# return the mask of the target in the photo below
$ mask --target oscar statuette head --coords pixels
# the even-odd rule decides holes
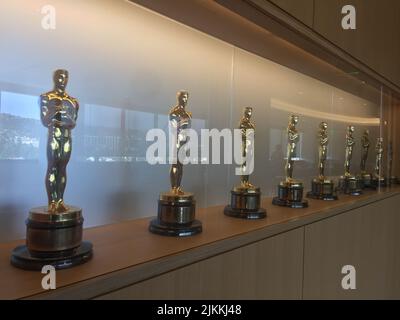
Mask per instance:
[[[59,69],[54,72],[54,74],[53,79],[55,88],[57,91],[64,92],[68,83],[69,74],[67,70],[63,69]]]
[[[252,114],[252,107],[245,107],[244,112],[244,117],[249,120],[251,118]]]
[[[180,106],[185,107],[186,107],[188,101],[189,95],[188,91],[182,90],[177,92],[177,99]]]

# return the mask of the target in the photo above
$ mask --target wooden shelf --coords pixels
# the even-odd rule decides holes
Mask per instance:
[[[20,270],[10,266],[10,252],[16,246],[25,241],[21,240],[0,245],[0,299],[41,298],[74,298],[79,299],[92,298],[153,277],[175,269],[296,228],[399,194],[400,187],[377,192],[369,190],[359,197],[341,196],[339,201],[329,202],[310,200],[310,208],[300,209],[283,208],[271,205],[271,198],[263,198],[263,205],[267,210],[268,217],[264,220],[252,221],[230,218],[223,215],[223,206],[198,209],[197,216],[203,223],[203,233],[194,237],[182,238],[172,238],[155,235],[148,232],[149,218],[122,222],[117,224],[85,229],[84,238],[93,242],[94,248],[94,257],[89,263],[70,269],[57,271],[57,289],[45,292],[41,287],[42,273]]]

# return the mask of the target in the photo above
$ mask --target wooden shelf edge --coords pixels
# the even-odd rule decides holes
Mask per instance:
[[[33,295],[25,298],[28,299],[91,299],[120,289],[152,278],[171,271],[253,243],[298,228],[338,215],[363,206],[395,196],[400,194],[399,190],[392,190],[379,193],[374,193],[361,199],[356,198],[352,201],[330,209],[316,211],[306,216],[284,223],[274,224],[242,234],[176,253],[171,255],[119,270],[63,287],[53,291]],[[270,197],[264,200],[270,201]]]

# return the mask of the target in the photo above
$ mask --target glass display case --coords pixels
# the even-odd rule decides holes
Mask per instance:
[[[25,237],[24,221],[29,208],[46,203],[44,179],[47,164],[46,153],[47,132],[40,122],[39,95],[52,87],[51,74],[56,68],[64,68],[70,71],[69,93],[80,100],[80,110],[76,128],[73,132],[73,151],[68,170],[68,186],[65,197],[72,204],[79,204],[85,211],[85,227],[95,226],[156,215],[158,194],[169,187],[169,165],[151,165],[146,160],[146,151],[151,142],[146,141],[146,133],[153,128],[168,129],[168,112],[176,101],[175,93],[182,88],[190,92],[189,108],[192,113],[192,128],[196,130],[237,128],[244,106],[252,107],[256,126],[254,184],[260,187],[264,196],[275,196],[277,186],[284,176],[287,120],[290,114],[298,114],[300,138],[295,161],[295,176],[305,182],[305,190],[310,190],[312,178],[317,175],[317,132],[320,121],[328,122],[330,138],[325,175],[337,180],[344,170],[346,126],[355,125],[355,143],[352,171],[359,174],[361,154],[361,136],[365,129],[369,129],[371,145],[367,167],[372,172],[375,162],[375,141],[383,136],[385,149],[392,142],[394,160],[399,158],[396,117],[400,101],[397,93],[374,80],[359,76],[358,70],[344,70],[289,44],[269,48],[270,59],[161,15],[129,1],[107,0],[51,1],[55,12],[55,29],[43,27],[43,19],[49,18],[41,11],[48,1],[2,0],[0,6],[0,36],[3,48],[0,58],[0,242],[9,241]],[[186,166],[182,185],[196,194],[197,207],[224,205],[229,201],[229,192],[239,179],[235,174],[236,164],[212,164],[210,158],[202,158],[200,163]],[[288,67],[288,52],[313,66],[313,72]],[[399,173],[399,165],[397,159],[393,163],[392,174]],[[386,151],[383,170],[390,170]],[[268,31],[258,30],[266,36],[273,37]]]

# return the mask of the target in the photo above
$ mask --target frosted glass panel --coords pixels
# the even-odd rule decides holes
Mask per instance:
[[[77,126],[73,132],[73,149],[68,171],[68,183],[65,196],[66,203],[82,206],[86,227],[156,215],[158,193],[169,190],[169,165],[150,165],[145,160],[146,150],[150,143],[145,140],[147,131],[153,128],[168,129],[168,112],[176,102],[175,92],[185,88],[190,94],[188,109],[193,115],[193,128],[200,134],[201,129],[213,129],[236,128],[244,106],[252,106],[257,129],[255,169],[252,181],[261,187],[265,196],[275,193],[276,184],[282,179],[286,141],[285,132],[289,115],[292,111],[300,116],[299,128],[301,136],[295,170],[296,177],[303,179],[307,187],[312,176],[316,174],[316,132],[319,121],[327,120],[330,126],[329,175],[339,175],[343,172],[345,126],[352,122],[356,127],[358,140],[364,128],[370,128],[373,139],[379,135],[380,99],[377,91],[375,101],[366,100],[252,54],[123,0],[1,0],[0,5],[0,37],[3,49],[0,58],[0,242],[25,237],[24,221],[30,208],[47,203],[43,177],[47,166],[46,153],[47,133],[39,119],[38,95],[52,89],[52,72],[59,67],[70,71],[70,81],[66,91],[80,101],[80,108]],[[184,166],[183,189],[196,193],[198,208],[228,203],[230,188],[240,180],[234,173],[235,165],[202,164]],[[53,5],[56,10],[56,30],[43,30],[41,23],[43,17],[40,11],[43,5]],[[358,149],[356,149],[353,171],[358,169]],[[364,89],[360,83],[360,97]]]
[[[289,115],[293,113],[299,115],[300,119],[298,126],[300,137],[297,158],[295,162],[294,174],[296,178],[302,179],[306,187],[310,188],[311,178],[317,174],[317,133],[319,122],[324,121],[328,122],[330,139],[326,175],[338,176],[344,173],[345,139],[346,127],[352,123],[356,128],[356,145],[352,167],[354,173],[359,171],[360,140],[363,130],[369,129],[371,133],[371,150],[369,162],[373,161],[373,143],[379,135],[380,97],[380,91],[375,92],[376,101],[368,101],[296,72],[242,50],[235,48],[234,65],[234,118],[238,118],[244,105],[253,106],[256,125],[256,153],[254,182],[263,188],[264,194],[273,195],[276,191],[276,186],[284,177],[284,162],[287,140],[286,131]]]

